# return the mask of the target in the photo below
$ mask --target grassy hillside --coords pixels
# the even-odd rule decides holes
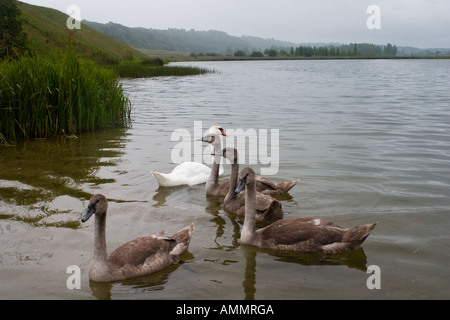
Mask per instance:
[[[19,2],[23,21],[23,29],[28,34],[28,38],[31,48],[36,54],[44,56],[50,52],[63,53],[70,42],[72,46],[82,57],[90,58],[99,63],[110,63],[125,59],[145,59],[149,57],[141,52],[107,36],[81,23],[81,29],[69,30],[66,26],[68,15],[59,11],[53,9],[31,5],[25,3]]]

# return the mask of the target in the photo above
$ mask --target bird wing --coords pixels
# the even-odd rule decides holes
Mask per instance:
[[[257,176],[255,177],[257,185],[258,184],[260,184],[260,190],[264,190],[268,189],[275,190],[278,188],[277,184],[276,184],[265,177],[261,176]]]
[[[291,218],[279,220],[264,228],[257,231],[262,233],[264,239],[270,239],[277,244],[288,245],[294,245],[305,241],[309,241],[320,245],[324,245],[340,241],[342,240],[344,230],[338,226],[334,224],[318,218],[308,218]]]
[[[265,195],[261,193],[257,192],[256,199],[256,208],[257,212],[259,211],[263,212],[268,209],[273,201],[277,201],[270,196],[266,195]]]
[[[176,241],[170,237],[150,235],[152,236],[149,236],[137,238],[122,245],[112,252],[108,257],[108,261],[119,266],[131,265],[136,266],[142,265],[148,258],[155,255],[159,252],[170,252],[176,244]]]

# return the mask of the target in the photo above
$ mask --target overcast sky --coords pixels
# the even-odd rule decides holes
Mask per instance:
[[[450,0],[316,0],[312,1],[296,0],[21,0],[28,3],[53,8],[66,13],[69,6],[74,5],[79,6],[81,19],[104,23],[112,21],[126,26],[159,29],[173,28],[198,31],[217,30],[235,36],[253,36],[288,41],[296,43],[320,42],[394,44],[398,46],[412,46],[422,48],[450,48]],[[379,15],[373,11],[366,13],[371,4],[379,7]],[[374,29],[379,21],[380,29]],[[371,29],[366,26],[369,19]]]

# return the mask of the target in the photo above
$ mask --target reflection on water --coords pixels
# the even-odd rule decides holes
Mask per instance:
[[[207,204],[204,211],[214,217],[208,221],[214,222],[217,227],[216,234],[214,240],[215,245],[216,243],[216,249],[223,250],[233,250],[239,247],[239,243],[240,233],[241,224],[235,219],[240,218],[236,214],[224,212],[228,216],[228,220],[232,225],[231,245],[226,245],[220,244],[220,240],[225,234],[225,229],[227,225],[227,221],[222,217],[220,213],[223,212],[222,206],[223,198],[215,196],[210,195],[206,195]]]
[[[50,226],[72,228],[77,228],[81,225],[78,219],[72,219],[73,207],[80,207],[79,200],[89,199],[91,195],[79,188],[83,184],[99,185],[109,183],[115,183],[113,179],[103,178],[97,174],[102,167],[115,166],[124,151],[121,150],[126,143],[126,129],[114,129],[81,135],[78,139],[55,138],[21,142],[16,145],[5,147],[0,147],[0,173],[0,208],[1,216],[11,218],[38,226]]]
[[[361,247],[352,251],[348,252],[332,254],[313,254],[285,252],[268,252],[269,255],[276,257],[276,260],[279,261],[295,263],[299,263],[306,266],[317,265],[344,265],[350,268],[354,268],[366,272],[367,268],[367,257],[365,254],[364,249]]]
[[[321,266],[325,265],[338,266],[342,265],[360,270],[365,273],[367,269],[367,258],[362,247],[349,252],[334,254],[321,254],[288,252],[265,249],[245,245],[241,245],[241,250],[245,259],[245,265],[244,280],[242,284],[245,293],[244,300],[254,300],[256,291],[257,280],[256,279],[257,265],[256,258],[258,254],[267,254],[274,257],[274,260],[284,262],[293,263],[305,266]]]
[[[177,186],[175,187],[158,187],[152,199],[157,203],[153,204],[154,207],[158,207],[165,206],[166,204],[168,196],[169,197],[173,194],[178,193],[182,190],[187,188],[184,186]]]
[[[164,269],[148,275],[141,276],[123,281],[102,283],[102,282],[89,281],[89,285],[92,292],[93,296],[100,300],[111,300],[113,293],[117,294],[119,299],[122,295],[126,297],[126,288],[129,287],[134,291],[136,291],[145,294],[145,292],[158,291],[164,290],[166,284],[170,275],[179,268],[184,266],[181,264],[189,260],[191,260],[195,257],[188,251],[182,257],[183,261],[177,264],[174,264]]]
[[[271,61],[249,62],[201,62],[196,64],[222,72],[191,78],[127,79],[123,83],[133,105],[133,124],[131,128],[106,130],[82,135],[77,139],[42,139],[0,148],[0,298],[135,299],[423,299],[450,297],[448,285],[450,185],[449,165],[450,157],[450,118],[448,82],[450,63],[445,60],[364,60],[360,61]],[[193,132],[195,121],[202,121],[205,130],[216,124],[232,129],[279,129],[279,170],[272,180],[277,181],[300,179],[299,183],[287,194],[276,196],[282,203],[285,217],[318,216],[345,227],[374,222],[380,222],[361,248],[347,253],[329,255],[288,253],[243,246],[238,243],[243,219],[223,210],[222,199],[205,195],[204,185],[161,188],[149,171],[170,172],[176,164],[171,160],[171,149],[180,142],[170,140],[174,130],[181,128]],[[162,231],[170,235],[193,222],[196,229],[183,263],[144,277],[116,283],[102,284],[89,282],[87,271],[92,257],[93,225],[81,225],[79,221],[90,197],[93,193],[104,193],[109,200],[107,235],[109,253],[127,240]],[[82,269],[82,289],[74,291],[66,288],[66,267],[75,264]],[[366,268],[375,264],[381,268],[382,290],[368,290]],[[230,165],[226,163],[224,179],[229,177]]]
[[[256,285],[256,262],[257,248],[252,247],[248,246],[242,246],[242,251],[245,258],[245,269],[244,280],[242,284],[244,289],[245,296],[244,297],[245,300],[254,300],[255,298],[256,288],[255,283]]]

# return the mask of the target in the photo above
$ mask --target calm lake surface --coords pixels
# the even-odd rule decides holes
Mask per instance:
[[[108,130],[81,135],[76,139],[52,139],[31,141],[0,149],[0,299],[375,299],[450,299],[450,89],[450,60],[354,60],[348,61],[283,61],[178,63],[213,69],[215,73],[202,76],[178,78],[124,79],[123,84],[133,104],[133,122],[130,128]],[[239,235],[243,220],[224,211],[220,199],[205,196],[204,185],[160,188],[149,170],[169,173],[176,165],[175,156],[196,160],[208,157],[208,147],[195,140],[215,123],[234,134],[223,143],[229,146],[245,133],[256,133],[258,144],[247,138],[240,166],[251,165],[257,173],[270,169],[275,173],[267,176],[275,181],[301,179],[287,195],[280,197],[286,217],[317,216],[346,227],[375,222],[379,223],[361,248],[348,253],[326,256],[322,255],[283,253],[239,245]],[[164,230],[168,236],[193,222],[196,229],[183,263],[145,277],[108,284],[89,283],[88,270],[93,250],[94,221],[79,222],[93,193],[104,193],[109,200],[107,239],[109,253],[125,241]],[[67,288],[67,266],[78,265],[81,271],[81,289]],[[380,289],[368,289],[368,266],[379,266]],[[225,162],[225,179],[229,176],[231,166]]]

